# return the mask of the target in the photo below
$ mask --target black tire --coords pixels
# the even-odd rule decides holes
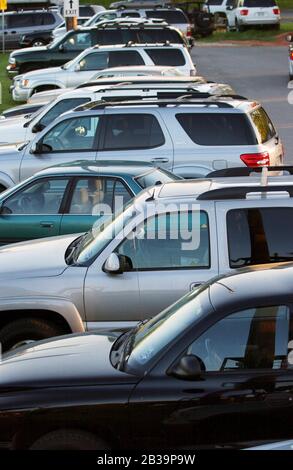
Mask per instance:
[[[29,342],[45,339],[63,334],[64,332],[61,327],[52,322],[37,318],[24,318],[22,319],[15,320],[5,325],[0,331],[0,342],[2,345],[3,352],[13,349],[22,345],[29,344]]]
[[[36,39],[31,42],[30,47],[37,47],[46,45],[46,42],[40,38],[38,39]]]
[[[77,450],[90,450],[94,451],[101,450],[105,450],[109,449],[105,442],[99,439],[93,434],[89,432],[79,430],[71,429],[63,430],[53,431],[46,434],[35,441],[30,448],[32,450],[68,450],[72,451]]]

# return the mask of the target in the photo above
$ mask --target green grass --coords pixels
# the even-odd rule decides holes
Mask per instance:
[[[257,29],[249,29],[243,32],[230,32],[220,31],[216,32],[211,36],[199,40],[198,42],[208,42],[231,41],[238,40],[242,41],[249,40],[274,41],[275,37],[283,33],[288,33],[293,31],[293,23],[285,23],[281,25],[281,30]]]
[[[10,107],[15,106],[15,102],[13,101],[10,93],[9,92],[9,88],[11,84],[11,80],[8,77],[6,73],[6,68],[8,61],[8,55],[10,54],[2,54],[1,52],[0,57],[0,81],[1,85],[2,99],[0,105],[0,112]]]
[[[292,9],[293,11],[293,1],[291,0],[277,0],[277,3],[281,9]]]

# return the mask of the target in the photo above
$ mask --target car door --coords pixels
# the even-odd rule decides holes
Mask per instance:
[[[183,339],[181,352],[174,361],[171,350],[165,355],[163,360],[139,383],[130,399],[131,429],[135,444],[136,435],[163,447],[167,444],[169,448],[182,447],[189,449],[208,446],[215,447],[233,445],[245,447],[245,443],[255,443],[272,440],[280,440],[289,436],[293,413],[293,368],[288,362],[289,343],[292,339],[292,306],[269,304],[265,306],[248,307],[240,310],[223,312],[222,317],[202,333],[196,335],[192,341]],[[173,364],[186,354],[196,355],[203,370],[198,379],[186,380],[170,373]],[[142,364],[146,357],[141,355]]]
[[[96,44],[95,39],[95,32],[89,31],[80,31],[72,31],[60,39],[52,49],[50,49],[50,66],[57,66],[62,65],[67,62],[71,60],[83,51],[88,48]]]
[[[51,126],[49,130],[43,132],[40,138],[36,138],[25,148],[20,168],[20,181],[32,175],[37,171],[46,167],[58,164],[82,159],[95,161],[96,155],[97,142],[99,131],[99,115],[94,116],[84,115],[65,119],[56,124]]]
[[[62,217],[60,233],[63,234],[79,232],[85,232],[98,225],[101,218],[105,218],[110,217],[132,198],[132,193],[123,180],[116,178],[102,176],[87,176],[83,175],[75,178],[68,194],[65,212]]]
[[[137,107],[134,112],[129,110],[124,112],[111,110],[106,108],[103,120],[103,126],[97,158],[103,160],[146,161],[167,169],[172,169],[173,165],[173,144],[167,128],[164,123],[159,113],[155,110],[142,110]]]
[[[12,243],[37,238],[59,235],[60,231],[60,225],[62,216],[61,212],[65,194],[68,186],[69,179],[65,177],[49,177],[47,178],[39,178],[34,181],[27,184],[3,200],[1,207],[0,220],[0,244]]]
[[[151,317],[159,312],[177,300],[182,296],[218,274],[217,241],[213,207],[188,210],[183,204],[183,208],[178,207],[176,212],[166,213],[150,217],[136,227],[133,236],[124,240],[115,250],[119,254],[127,257],[131,260],[133,274],[137,273],[139,284],[139,293],[140,303],[139,310],[143,319]],[[121,283],[123,281],[124,272],[121,276]],[[175,210],[171,203],[169,208]]]
[[[18,14],[6,15],[6,23],[7,21],[6,27],[5,42],[7,48],[15,48],[19,47],[19,42],[23,34],[27,32],[33,28],[34,20],[34,16],[28,13],[22,13]]]

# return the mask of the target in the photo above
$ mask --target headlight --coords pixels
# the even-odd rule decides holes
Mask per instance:
[[[20,82],[21,87],[28,87],[30,82],[29,81],[28,79],[25,79],[21,80],[21,84]]]

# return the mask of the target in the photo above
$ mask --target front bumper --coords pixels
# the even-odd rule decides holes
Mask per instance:
[[[29,88],[22,88],[16,85],[17,86],[11,86],[10,88],[12,95],[13,100],[22,102],[27,101],[30,97],[32,93],[32,90]]]

